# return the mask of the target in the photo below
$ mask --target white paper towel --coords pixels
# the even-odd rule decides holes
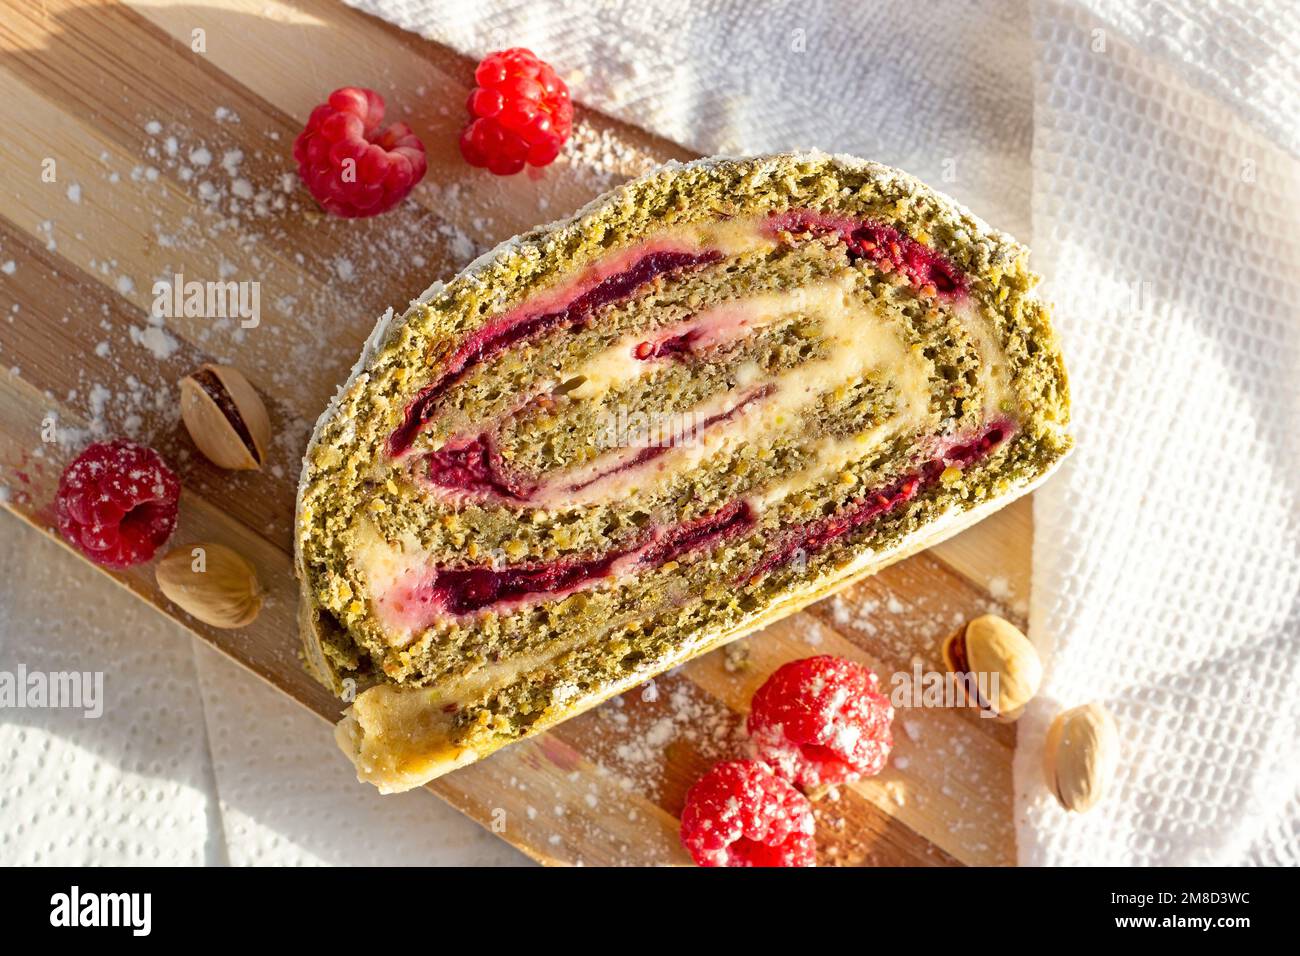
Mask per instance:
[[[445,864],[510,865],[526,862],[520,853],[430,794],[417,792],[386,797],[357,784],[352,767],[339,754],[327,725],[132,595],[87,568],[84,561],[7,514],[0,514],[0,672],[98,671],[103,674],[103,716],[91,719],[72,709],[0,710],[0,865],[387,864],[420,865]],[[68,600],[68,587],[77,587],[78,600]]]
[[[1030,243],[1058,310],[1074,392],[1079,450],[1037,497],[1031,636],[1051,652],[1045,689],[1023,720],[1016,765],[1020,859],[1027,863],[1300,863],[1300,763],[1296,759],[1300,655],[1300,271],[1299,12],[1292,2],[1174,0],[875,3],[841,0],[796,5],[730,0],[571,3],[554,0],[348,0],[352,5],[475,55],[510,45],[527,45],[569,74],[576,99],[705,152],[747,152],[815,146],[904,166]],[[1119,721],[1125,756],[1115,793],[1087,817],[1070,819],[1048,799],[1038,767],[1042,735],[1057,708],[1104,699]]]
[[[7,865],[193,865],[220,859],[220,841],[209,840],[216,811],[206,751],[203,709],[198,696],[191,639],[154,610],[117,587],[86,592],[110,594],[109,603],[68,600],[67,584],[88,573],[80,560],[6,513],[0,520],[0,670],[10,673],[89,672],[102,674],[102,715],[90,718],[73,709],[5,709],[0,712],[0,759],[4,778],[0,790],[0,863]]]

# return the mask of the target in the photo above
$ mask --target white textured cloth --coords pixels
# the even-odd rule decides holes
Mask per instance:
[[[1058,308],[1072,385],[1079,451],[1036,498],[1035,572],[1030,631],[1054,650],[1045,693],[1023,720],[1017,756],[1022,861],[1030,862],[1295,863],[1300,861],[1300,700],[1293,690],[1300,678],[1300,164],[1293,154],[1300,95],[1295,48],[1272,44],[1275,29],[1292,44],[1300,29],[1296,5],[1251,3],[1249,16],[1233,6],[1187,3],[1198,16],[1178,18],[1170,5],[1146,4],[1146,24],[1100,3],[1104,18],[1064,4],[1042,4],[1033,22],[1037,47],[1033,179],[1034,245]],[[1114,797],[1083,818],[1068,821],[1041,791],[1038,752],[1055,707],[1104,699],[1120,726],[1124,752]],[[1291,71],[1288,88],[1252,73],[1245,64]],[[1117,36],[1116,24],[1140,42],[1130,45]]]
[[[475,55],[508,45],[527,45],[568,72],[576,99],[705,152],[750,152],[816,146],[900,165],[963,201],[986,219],[1030,242],[1058,312],[1075,398],[1078,451],[1037,497],[1031,637],[1051,655],[1045,689],[1023,719],[1016,765],[1020,861],[1027,863],[1300,863],[1300,725],[1300,445],[1300,130],[1300,12],[1284,0],[1108,0],[771,4],[740,0],[667,0],[632,3],[542,0],[348,0],[352,5]],[[1116,715],[1125,752],[1112,797],[1085,817],[1069,819],[1047,796],[1038,763],[1046,724],[1059,708],[1097,698]]]

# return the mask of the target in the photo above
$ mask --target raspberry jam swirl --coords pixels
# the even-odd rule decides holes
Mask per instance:
[[[723,254],[715,249],[697,252],[674,248],[652,249],[625,263],[626,255],[614,257],[615,272],[608,263],[539,302],[527,303],[470,335],[443,364],[438,376],[409,404],[402,423],[388,439],[388,450],[390,457],[398,457],[409,449],[420,429],[429,419],[438,400],[472,368],[508,348],[559,329],[577,327],[587,322],[595,311],[611,303],[627,299],[659,277],[721,261]]]

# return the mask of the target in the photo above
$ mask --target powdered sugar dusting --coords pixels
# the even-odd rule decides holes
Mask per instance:
[[[256,131],[241,127],[237,112],[224,106],[213,113],[218,131],[201,134],[174,117],[142,117],[138,159],[126,166],[105,150],[96,171],[107,203],[140,210],[139,222],[151,231],[156,261],[163,262],[154,275],[131,275],[121,267],[108,243],[82,266],[139,311],[136,322],[121,322],[106,309],[99,323],[103,336],[86,349],[99,361],[87,364],[69,401],[86,418],[82,427],[60,426],[58,442],[67,452],[96,439],[123,433],[155,444],[176,427],[176,415],[163,414],[153,395],[174,390],[179,360],[195,353],[244,369],[268,399],[282,394],[315,413],[344,374],[394,286],[394,276],[409,277],[412,295],[427,284],[426,270],[433,261],[467,262],[481,251],[480,243],[454,223],[462,211],[455,186],[440,192],[437,218],[411,201],[372,224],[326,219],[299,185],[287,141],[278,130]],[[261,294],[260,319],[252,328],[229,314],[177,316],[171,308],[176,281],[257,285]],[[296,416],[275,432],[279,454],[270,467],[278,475],[293,473],[311,427]],[[343,253],[320,263],[318,251],[300,241],[304,220],[316,223],[314,228],[357,237]],[[64,187],[69,204],[85,205],[91,184],[82,179]],[[36,225],[48,249],[58,249],[59,223],[51,218]],[[147,397],[137,403],[142,390],[121,385],[128,374],[148,376]],[[12,258],[0,260],[0,274],[15,276],[19,264]],[[253,335],[261,337],[257,350],[245,349]],[[189,197],[178,206],[177,189]],[[141,366],[141,349],[150,361]]]
[[[170,358],[180,346],[177,340],[159,323],[151,323],[143,327],[131,327],[130,332],[131,341],[149,351],[154,359],[160,361]]]
[[[629,179],[642,175],[660,164],[654,157],[631,146],[608,127],[599,127],[581,119],[575,122],[569,143],[556,161],[557,166],[563,167],[565,180],[570,181],[576,179],[594,194],[603,192]]]
[[[657,800],[661,798],[668,752],[672,749],[697,754],[705,762],[743,754],[743,731],[740,718],[678,673],[670,672],[638,690],[612,700],[597,711],[596,716],[604,732],[589,757],[617,779],[621,788]]]

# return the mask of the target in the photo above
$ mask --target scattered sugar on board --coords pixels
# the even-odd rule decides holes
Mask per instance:
[[[200,135],[177,117],[144,117],[138,162],[122,169],[107,151],[101,153],[99,173],[113,201],[141,208],[160,258],[169,259],[153,276],[133,277],[120,269],[108,246],[84,265],[138,312],[141,321],[124,323],[104,309],[105,338],[92,346],[99,363],[85,363],[74,392],[83,399],[67,413],[83,420],[58,426],[58,444],[72,455],[86,443],[123,434],[151,443],[175,429],[174,396],[176,370],[167,363],[190,350],[187,339],[211,360],[242,366],[265,393],[294,389],[304,368],[323,368],[321,379],[341,382],[389,293],[394,275],[412,274],[412,295],[429,277],[415,274],[436,260],[462,266],[483,251],[481,244],[454,223],[468,218],[458,185],[438,189],[438,202],[423,208],[411,202],[376,222],[356,223],[325,218],[299,184],[287,144],[275,129],[258,133],[239,128],[235,111],[219,106],[212,115],[218,127]],[[260,322],[246,330],[235,317],[179,319],[155,312],[156,287],[169,289],[177,272],[186,280],[261,283]],[[312,423],[293,417],[276,433],[272,474],[294,474]],[[298,239],[305,220],[344,237],[365,233],[321,267]],[[277,359],[255,369],[242,347],[250,334],[265,335],[278,345],[257,353]],[[49,250],[57,249],[58,222],[44,219],[35,229]],[[66,186],[66,199],[82,206],[88,189],[81,180]],[[19,270],[15,259],[0,261],[0,273],[10,277]],[[177,214],[176,189],[189,194],[190,203]],[[123,389],[129,371],[150,380]]]
[[[656,806],[664,799],[665,766],[670,748],[679,760],[683,751],[698,756],[700,773],[717,760],[746,755],[739,717],[680,674],[671,672],[656,679],[657,692],[648,696],[641,687],[610,701],[580,720],[592,721],[600,730],[593,745],[585,748],[583,755],[592,765],[587,772],[566,774],[567,788],[556,786],[553,819],[563,819],[564,834],[583,833],[602,846],[611,846],[610,815],[616,813],[632,825],[642,818],[630,801],[641,798]],[[616,851],[623,863],[644,862],[647,849],[643,844],[634,849],[617,839]],[[649,849],[654,862],[668,862],[677,851],[675,838],[664,845]],[[586,778],[590,783],[584,790],[578,785]]]
[[[654,157],[628,144],[609,128],[598,127],[580,117],[574,124],[570,140],[556,161],[557,166],[564,170],[563,178],[569,181],[576,180],[590,191],[592,197],[613,187],[626,180],[647,172],[658,164]]]
[[[658,691],[654,696],[635,691],[611,701],[597,711],[598,720],[611,732],[602,735],[594,756],[618,781],[622,788],[641,792],[657,789],[662,780],[667,747],[677,742],[685,743],[706,757],[718,759],[734,750],[740,736],[740,720],[730,710],[679,675],[664,675],[656,680]]]

